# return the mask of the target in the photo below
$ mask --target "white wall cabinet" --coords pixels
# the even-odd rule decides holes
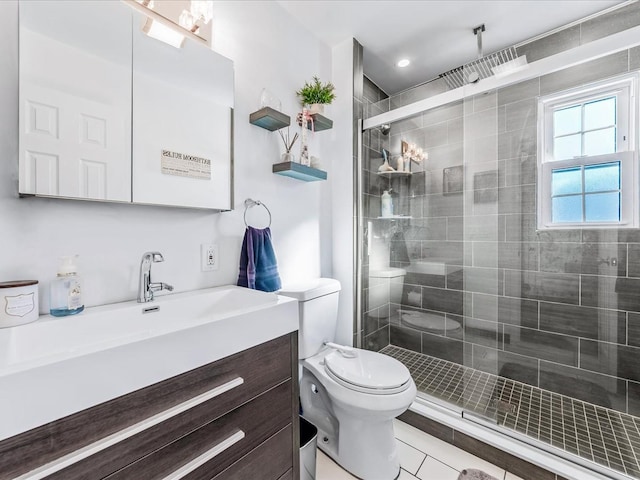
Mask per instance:
[[[121,2],[70,1],[52,2],[45,0],[20,2],[19,193],[23,195],[226,210],[231,208],[232,159],[233,63],[207,47],[187,39],[182,48],[177,49],[145,35],[141,29],[147,18]]]

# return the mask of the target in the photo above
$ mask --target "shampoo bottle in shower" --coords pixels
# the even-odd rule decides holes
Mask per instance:
[[[391,217],[393,214],[393,207],[392,198],[388,191],[385,190],[381,197],[381,217]]]
[[[84,311],[84,304],[82,300],[80,281],[75,262],[78,255],[70,256],[62,257],[62,262],[60,266],[56,277],[52,282],[50,288],[50,311],[51,315],[60,317],[61,316],[73,315]]]

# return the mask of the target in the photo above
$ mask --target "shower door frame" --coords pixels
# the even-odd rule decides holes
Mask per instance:
[[[530,63],[527,69],[519,71],[507,76],[487,78],[476,84],[469,84],[366,119],[357,119],[357,154],[354,166],[354,287],[355,300],[354,304],[357,347],[363,348],[362,327],[363,308],[362,301],[362,274],[364,239],[362,175],[363,157],[363,133],[385,124],[391,124],[437,107],[457,101],[463,101],[469,97],[541,76],[640,45],[640,26],[632,28],[563,52]],[[557,457],[587,469],[593,472],[622,480],[629,478],[616,471],[605,468],[595,463],[496,424],[474,413],[453,405],[446,405],[438,401],[434,402],[430,399],[418,397],[415,402],[420,405],[434,405],[441,410],[447,410],[452,415],[516,440],[530,446],[550,453]]]

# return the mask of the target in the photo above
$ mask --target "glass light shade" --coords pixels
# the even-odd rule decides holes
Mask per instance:
[[[188,30],[192,30],[194,26],[196,23],[196,17],[190,12],[184,9],[179,18],[179,25]]]
[[[201,19],[206,25],[212,19],[213,15],[213,2],[209,0],[191,0],[190,12],[196,20]]]

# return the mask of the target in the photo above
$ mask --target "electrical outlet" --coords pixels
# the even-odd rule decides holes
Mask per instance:
[[[219,264],[218,245],[214,244],[201,244],[201,267],[202,271],[207,271],[218,270]]]

